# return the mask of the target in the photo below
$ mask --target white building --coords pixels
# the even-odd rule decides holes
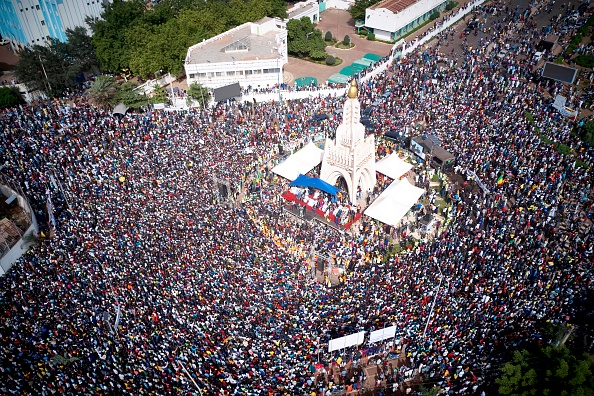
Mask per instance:
[[[357,88],[356,81],[352,80],[343,109],[343,120],[336,130],[336,136],[334,140],[327,138],[325,143],[320,178],[333,186],[340,176],[346,181],[350,203],[356,205],[357,200],[357,190],[359,186],[363,192],[373,191],[376,183],[375,156],[375,142],[373,133],[365,137],[365,127],[360,121],[360,103],[357,97]]]
[[[385,0],[366,9],[366,13],[364,25],[368,30],[374,33],[377,39],[388,41],[394,41],[408,33],[428,21],[432,12],[437,11],[442,12],[450,0]]]
[[[316,23],[319,21],[320,5],[317,0],[306,0],[308,1],[298,2],[294,6],[287,10],[288,19],[300,19],[306,17],[310,19],[312,23]]]
[[[85,17],[99,17],[103,11],[102,5],[112,2],[109,0],[0,0],[0,33],[3,39],[9,39],[14,49],[23,48],[29,45],[37,44],[42,45],[51,38],[66,42],[65,31],[79,26],[88,27],[85,21]]]
[[[204,41],[189,48],[185,60],[185,69],[188,85],[194,82],[210,88],[216,88],[238,82],[242,87],[263,88],[272,87],[283,82],[283,65],[288,63],[286,23],[280,19],[265,17],[259,21],[246,23],[228,31]]]

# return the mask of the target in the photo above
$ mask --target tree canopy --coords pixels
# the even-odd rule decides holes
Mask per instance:
[[[108,76],[98,76],[96,79],[87,90],[87,94],[91,103],[99,107],[106,109],[111,107],[114,105],[118,95],[118,86],[117,81],[115,78]]]
[[[288,54],[298,57],[311,57],[317,59],[325,59],[327,54],[325,52],[326,43],[323,38],[322,33],[319,29],[315,29],[314,25],[309,18],[305,17],[298,20],[294,19],[287,21],[288,47]]]
[[[520,396],[536,395],[563,396],[579,395],[584,396],[594,395],[594,360],[589,356],[585,354],[581,357],[573,355],[564,345],[558,347],[548,346],[531,353],[526,350],[515,351],[511,362],[506,363],[502,368],[502,376],[495,381],[499,386],[499,393],[503,395]]]
[[[24,102],[20,94],[17,89],[12,89],[8,87],[0,87],[0,108],[4,108],[11,107]]]
[[[349,12],[351,16],[354,20],[365,20],[365,13],[366,9],[378,3],[381,0],[355,0],[350,9]]]
[[[199,84],[194,82],[188,88],[187,94],[189,98],[194,101],[201,103],[203,108],[209,100],[209,92],[207,88]]]
[[[286,17],[285,4],[283,0],[215,0],[206,2],[186,0],[166,0],[152,8],[146,8],[144,2],[140,0],[127,1],[116,0],[105,8],[102,19],[92,21],[93,36],[92,41],[102,68],[110,72],[118,72],[128,68],[133,74],[147,77],[159,70],[177,75],[183,70],[183,63],[188,47],[246,22],[258,20],[266,16]]]
[[[32,90],[42,90],[52,97],[59,96],[66,88],[74,86],[81,75],[85,72],[94,72],[98,70],[98,64],[91,41],[84,28],[78,27],[74,29],[67,29],[66,34],[68,41],[64,42],[52,39],[47,46],[41,45],[33,45],[22,50],[19,55],[19,61],[16,66],[15,73],[19,80],[23,82]]]

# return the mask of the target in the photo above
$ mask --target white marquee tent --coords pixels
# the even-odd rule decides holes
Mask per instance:
[[[321,163],[324,151],[311,142],[303,148],[272,169],[272,172],[282,177],[292,181],[296,179],[301,174],[305,175],[316,166]]]
[[[424,194],[424,190],[410,184],[407,179],[393,181],[384,192],[365,210],[364,214],[389,225],[396,226],[409,210],[418,200]]]
[[[397,153],[392,153],[392,154],[382,159],[376,163],[376,171],[377,171],[393,179],[397,179],[406,173],[413,168],[412,164],[406,162],[398,157]]]

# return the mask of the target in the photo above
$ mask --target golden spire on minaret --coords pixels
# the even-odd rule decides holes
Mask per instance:
[[[353,79],[351,82],[351,85],[348,91],[348,96],[350,99],[354,99],[356,98],[358,93],[357,84],[356,80]]]

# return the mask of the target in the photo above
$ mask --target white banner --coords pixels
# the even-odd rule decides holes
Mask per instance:
[[[346,336],[346,347],[348,347],[362,344],[364,340],[365,335],[365,331],[353,334]]]
[[[372,343],[378,342],[387,339],[395,337],[396,327],[395,325],[389,327],[374,331],[370,333],[370,338],[369,342]]]
[[[355,333],[347,336],[334,339],[330,340],[328,347],[328,352],[330,352],[348,347],[362,344],[365,336],[365,332]]]
[[[346,337],[339,337],[341,338],[331,339],[328,345],[328,352],[330,352],[341,349],[345,348],[345,345]]]

